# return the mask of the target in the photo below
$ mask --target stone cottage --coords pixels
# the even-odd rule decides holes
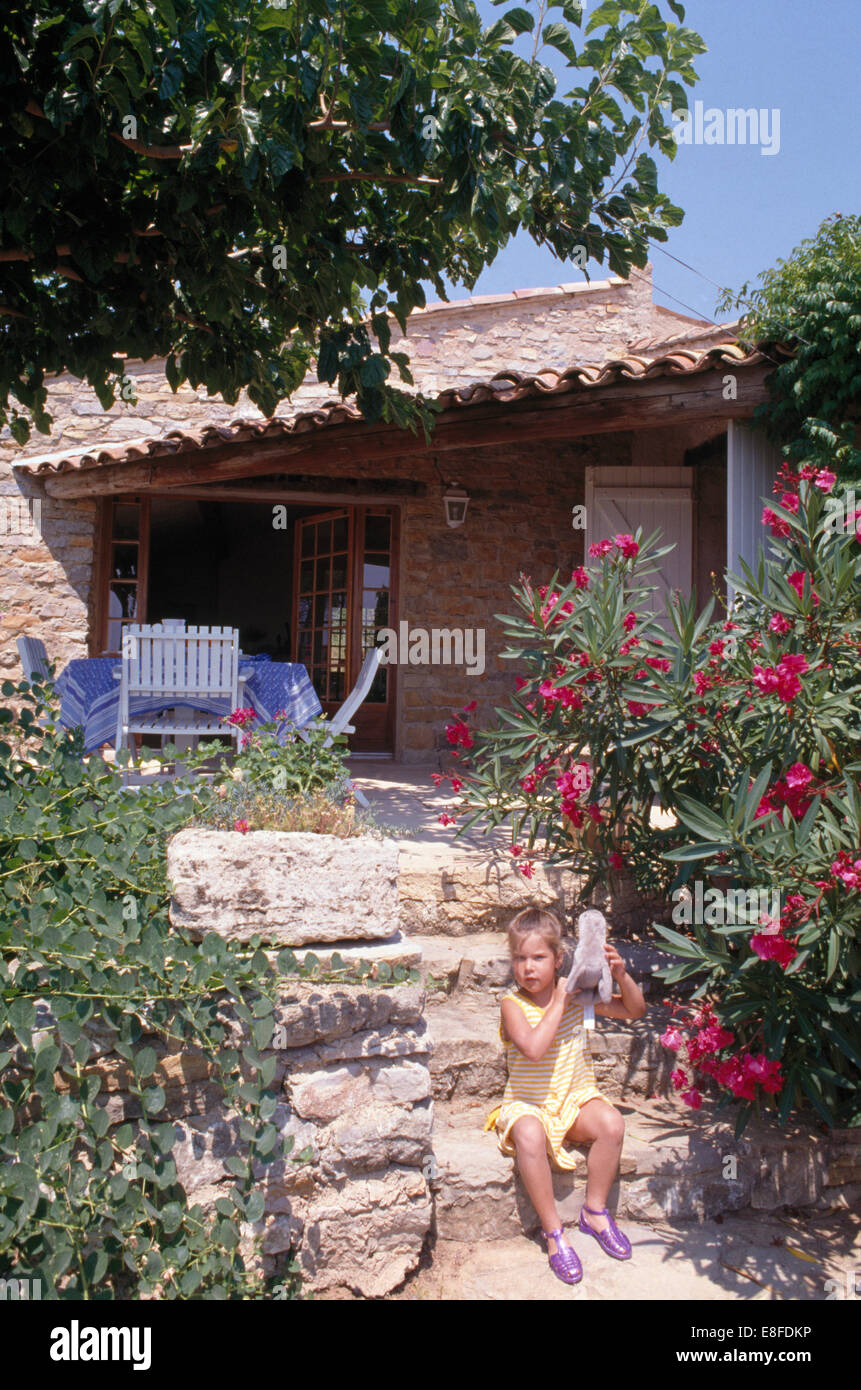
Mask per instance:
[[[431,442],[391,425],[366,423],[349,402],[334,402],[310,376],[279,416],[267,421],[245,401],[235,408],[186,387],[172,394],[159,361],[126,363],[123,398],[105,413],[89,388],[68,374],[52,379],[48,407],[55,421],[49,452],[38,435],[22,450],[8,436],[0,441],[0,602],[3,675],[19,675],[14,639],[23,634],[41,637],[58,669],[74,657],[119,652],[124,624],[166,618],[239,627],[242,649],[306,665],[326,712],[334,711],[352,686],[365,652],[387,633],[449,633],[437,643],[437,663],[409,664],[407,652],[382,668],[357,720],[353,749],[415,763],[431,759],[452,711],[477,698],[479,720],[510,690],[514,673],[498,656],[505,643],[494,615],[510,609],[510,587],[522,570],[539,583],[582,562],[589,541],[618,531],[660,530],[676,547],[663,563],[662,584],[708,595],[727,562],[755,553],[759,498],[770,490],[776,459],[747,425],[777,358],[740,349],[731,332],[654,305],[648,273],[433,304],[411,315],[405,340],[395,327],[391,341],[409,354],[416,388],[442,406]]]

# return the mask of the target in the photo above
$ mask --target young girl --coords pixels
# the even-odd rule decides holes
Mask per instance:
[[[598,1089],[583,1024],[584,1011],[576,996],[565,992],[565,978],[555,978],[563,962],[561,925],[553,913],[538,909],[520,911],[508,929],[516,989],[501,999],[500,1035],[507,1053],[508,1080],[496,1125],[501,1153],[516,1156],[517,1165],[541,1223],[552,1270],[564,1283],[577,1283],[582,1277],[581,1263],[564,1236],[554,1200],[549,1155],[560,1169],[575,1170],[579,1159],[562,1145],[592,1140],[588,1156],[585,1202],[580,1214],[579,1230],[593,1235],[608,1255],[621,1260],[631,1258],[631,1242],[619,1231],[605,1204],[617,1173],[624,1134],[624,1119]],[[595,1015],[634,1020],[643,1016],[646,1008],[642,992],[628,974],[623,959],[609,942],[604,946],[612,977],[622,989],[609,1003],[594,1003]]]

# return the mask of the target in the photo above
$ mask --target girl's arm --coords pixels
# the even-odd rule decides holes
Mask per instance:
[[[528,1021],[523,1011],[514,999],[503,999],[501,1006],[502,1022],[508,1037],[530,1061],[538,1061],[545,1055],[556,1036],[566,1003],[566,981],[563,977],[556,984],[553,997],[539,1022],[533,1027]]]

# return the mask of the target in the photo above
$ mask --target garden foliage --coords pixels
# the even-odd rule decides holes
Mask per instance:
[[[5,682],[2,693],[22,707],[20,715],[0,709],[5,741],[0,741],[0,1276],[41,1278],[44,1298],[222,1298],[260,1295],[265,1285],[244,1241],[263,1215],[265,1171],[273,1163],[302,1161],[271,1122],[276,1108],[273,1014],[285,975],[309,975],[328,980],[366,979],[371,966],[346,967],[336,958],[327,973],[283,950],[272,965],[256,939],[244,947],[209,933],[198,945],[169,925],[165,851],[167,838],[200,809],[201,801],[167,783],[124,789],[118,772],[95,756],[83,763],[80,735],[55,728],[50,690]],[[159,1064],[167,1052],[202,1058],[238,1125],[238,1151],[225,1161],[233,1180],[208,1214],[191,1202],[177,1178],[170,1092]],[[128,1110],[98,1067],[105,1052],[124,1060]],[[403,980],[405,972],[384,967],[378,980]],[[288,1265],[284,1287],[295,1293],[299,1279]]]

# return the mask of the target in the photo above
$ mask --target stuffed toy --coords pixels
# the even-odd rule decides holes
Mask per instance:
[[[612,998],[613,983],[609,964],[604,953],[607,925],[603,914],[596,909],[587,909],[578,917],[578,938],[572,966],[567,978],[566,989],[569,993],[579,989],[578,1002],[582,1003],[584,1010],[584,1028],[594,1030],[594,1004],[596,1000],[606,1003]]]

